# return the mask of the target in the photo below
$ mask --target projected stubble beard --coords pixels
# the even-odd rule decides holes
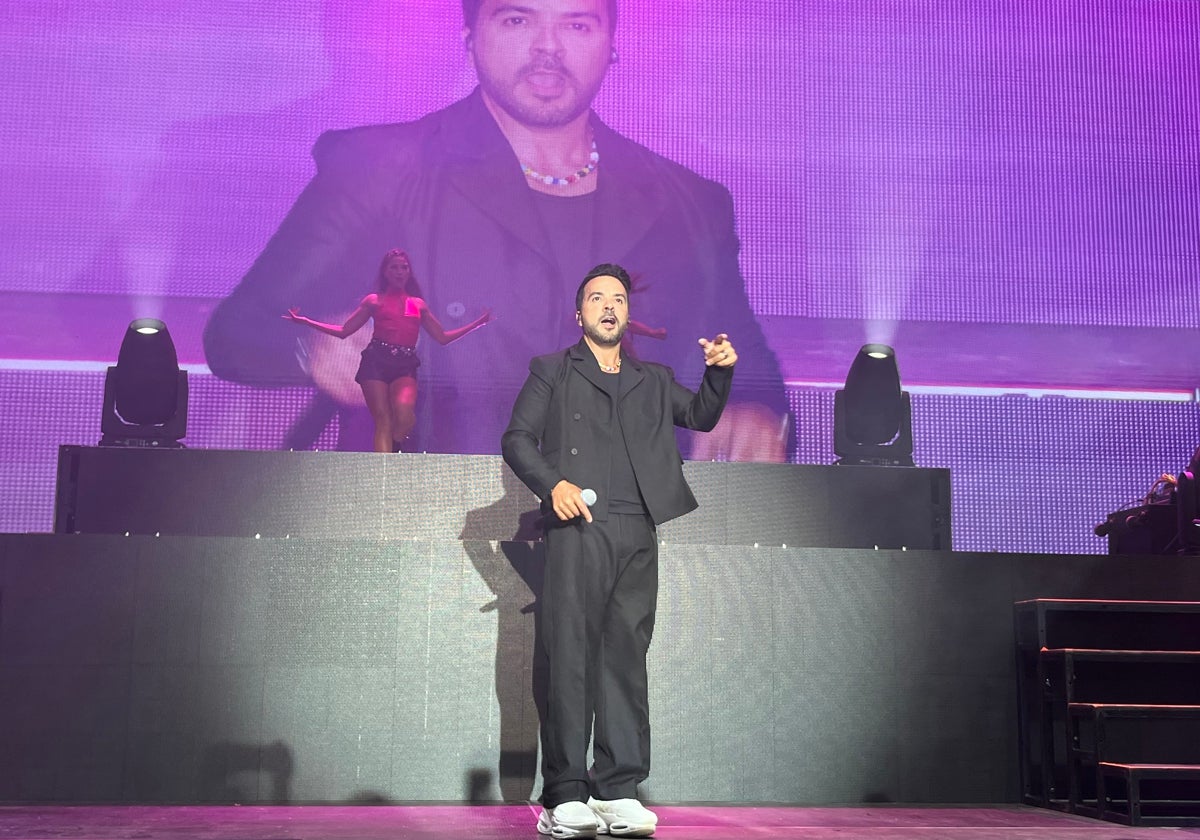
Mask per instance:
[[[506,112],[525,126],[544,128],[566,125],[587,111],[603,83],[604,73],[585,84],[560,62],[552,59],[529,63],[506,78],[493,75],[483,62],[476,62],[480,84],[486,95]]]
[[[497,2],[485,2],[479,11],[472,31],[467,31],[467,42],[484,95],[523,125],[532,128],[564,127],[587,111],[604,81],[613,49],[606,4],[603,0],[578,0],[570,4],[557,0],[531,0],[528,10],[497,15]]]

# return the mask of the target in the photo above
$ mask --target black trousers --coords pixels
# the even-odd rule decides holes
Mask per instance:
[[[634,798],[638,784],[648,777],[650,766],[650,734],[646,658],[653,633],[658,584],[657,537],[652,521],[646,515],[611,515],[607,521],[581,521],[548,530],[545,578],[542,601],[542,636],[548,658],[547,712],[542,727],[543,777],[543,805],[549,808],[571,800]],[[586,765],[589,740],[593,748],[593,766],[590,775]]]

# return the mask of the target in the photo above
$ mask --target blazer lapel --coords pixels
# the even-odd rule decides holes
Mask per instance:
[[[594,254],[605,261],[620,263],[647,234],[666,206],[664,191],[642,158],[647,152],[607,127],[593,115],[593,127],[600,156],[598,187],[595,194]]]
[[[539,221],[531,192],[527,185],[518,160],[493,118],[487,111],[478,89],[462,103],[462,109],[449,117],[445,128],[444,152],[448,183],[501,228],[553,264],[552,250],[546,234]]]
[[[642,366],[639,361],[623,353],[622,358],[622,370],[621,385],[619,394],[621,401],[645,379],[645,374]]]
[[[569,355],[573,367],[599,390],[607,395],[608,391],[604,378],[612,375],[601,372],[585,342],[581,338],[580,342],[570,348]],[[644,369],[638,360],[622,352],[621,357],[622,362],[620,382],[619,399],[623,400],[628,393],[641,384],[645,377]]]
[[[606,395],[608,393],[602,378],[607,375],[600,371],[594,357],[583,340],[581,339],[579,343],[571,347],[569,354],[573,367],[599,390]]]

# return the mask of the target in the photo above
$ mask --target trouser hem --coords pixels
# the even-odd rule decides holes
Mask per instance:
[[[575,801],[586,802],[590,794],[588,784],[583,782],[570,782],[557,785],[551,790],[543,792],[542,803],[545,808],[553,808],[566,802]]]

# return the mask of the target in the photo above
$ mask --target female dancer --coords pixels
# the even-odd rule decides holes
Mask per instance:
[[[421,326],[441,345],[449,344],[492,320],[489,310],[467,325],[446,331],[421,297],[408,255],[403,250],[393,249],[385,255],[379,271],[377,292],[367,295],[343,325],[326,324],[301,315],[297,307],[281,317],[341,339],[352,335],[373,318],[374,328],[372,339],[364,351],[355,381],[359,383],[374,423],[374,450],[380,452],[396,452],[415,424],[415,406],[417,394],[416,370],[419,365],[415,347]]]

